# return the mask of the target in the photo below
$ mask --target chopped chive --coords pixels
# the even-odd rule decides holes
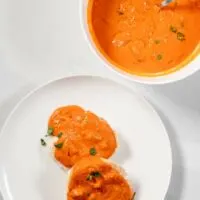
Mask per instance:
[[[63,134],[64,133],[60,132],[57,137],[60,138],[61,138]]]
[[[94,177],[100,177],[101,176],[100,172],[96,171],[94,172],[93,172],[90,174]]]
[[[170,31],[174,33],[177,33],[177,28],[171,25],[170,27]]]
[[[87,181],[91,181],[93,178],[93,176],[92,175],[88,175],[86,179]]]
[[[54,129],[55,128],[49,127],[48,126],[47,134],[50,135],[48,136],[53,135]]]
[[[86,180],[90,181],[94,179],[92,178],[96,178],[101,176],[100,172],[96,171],[95,172],[91,172],[86,178]]]
[[[155,40],[155,42],[154,40],[155,44],[160,44],[160,40]]]
[[[183,33],[179,32],[177,34],[177,39],[181,41],[184,41],[185,39],[185,35]]]
[[[63,144],[64,143],[57,143],[59,144],[55,144],[54,146],[59,149],[62,148]]]
[[[95,156],[96,154],[97,153],[95,148],[91,148],[90,151],[90,155]]]
[[[131,200],[134,200],[136,195],[136,192],[134,192]]]
[[[157,60],[161,60],[162,59],[162,55],[160,54],[158,54],[156,58]]]
[[[46,143],[44,139],[40,139],[41,144],[42,146],[46,146]]]

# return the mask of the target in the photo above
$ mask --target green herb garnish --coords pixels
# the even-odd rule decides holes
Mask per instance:
[[[97,178],[101,176],[100,172],[96,171],[95,172],[91,172],[86,178],[86,180],[90,181],[94,179],[92,178]]]
[[[95,148],[91,148],[90,151],[90,155],[95,156],[96,154],[97,153]]]
[[[96,171],[94,172],[93,172],[90,174],[94,177],[100,177],[101,176],[100,172]]]
[[[156,58],[157,60],[161,60],[162,59],[162,55],[160,54],[158,54]]]
[[[136,195],[136,192],[134,192],[131,200],[134,200]]]
[[[57,136],[59,138],[61,138],[63,134],[61,131]]]
[[[87,181],[91,181],[93,178],[93,176],[92,175],[88,175],[86,179]]]
[[[47,133],[49,136],[53,135],[54,129],[55,128],[49,127],[48,128]]]
[[[41,144],[42,146],[46,146],[46,143],[44,139],[40,139]]]
[[[54,146],[59,149],[62,148],[63,144],[64,143],[57,143],[59,144],[55,144]]]
[[[171,25],[170,27],[170,31],[174,33],[177,33],[177,28]]]
[[[179,32],[177,34],[177,39],[181,41],[184,41],[185,39],[185,35],[183,33]]]
[[[154,40],[155,44],[160,44],[160,40],[155,40],[155,42]]]

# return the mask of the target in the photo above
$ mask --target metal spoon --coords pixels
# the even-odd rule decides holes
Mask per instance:
[[[161,7],[165,7],[166,6],[174,0],[163,0],[161,4]]]

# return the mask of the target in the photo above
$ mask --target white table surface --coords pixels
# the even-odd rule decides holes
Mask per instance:
[[[173,154],[173,171],[171,183],[166,200],[196,200],[200,199],[200,194],[199,190],[200,182],[200,157],[198,153],[200,150],[200,116],[199,112],[200,108],[200,72],[180,82],[163,86],[146,86],[127,81],[105,68],[92,53],[88,47],[80,27],[79,12],[79,0],[0,0],[0,102],[0,127],[2,126],[7,116],[17,102],[28,92],[32,89],[50,80],[65,76],[77,74],[88,74],[104,76],[118,81],[133,87],[133,89],[146,96],[155,107],[163,120],[168,131],[172,146]]]

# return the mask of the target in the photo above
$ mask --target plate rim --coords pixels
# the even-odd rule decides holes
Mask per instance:
[[[165,192],[164,197],[163,195],[163,200],[166,196],[171,182],[172,172],[173,161],[172,156],[172,148],[170,140],[167,129],[166,128],[164,123],[159,114],[152,104],[150,103],[146,97],[137,92],[137,88],[135,92],[130,86],[129,86],[119,81],[114,80],[114,79],[101,76],[97,75],[86,75],[82,74],[84,75],[74,75],[64,76],[53,79],[50,80],[44,83],[40,84],[28,92],[28,93],[21,97],[21,98],[14,106],[11,111],[6,118],[0,130],[0,140],[1,142],[1,138],[5,135],[4,132],[10,120],[17,109],[22,105],[24,101],[30,97],[36,92],[49,85],[54,83],[58,81],[61,81],[66,79],[83,78],[90,78],[99,79],[105,81],[111,82],[120,86],[125,89],[129,90],[131,92],[140,99],[143,103],[147,105],[150,111],[155,114],[156,119],[162,127],[165,133],[164,134],[166,141],[168,144],[169,156],[170,156],[169,160],[170,164],[168,172],[168,182],[164,188]],[[2,183],[4,183],[4,181],[1,182],[2,178],[2,174],[0,172],[0,195],[2,195],[3,199],[4,200],[10,200],[10,199],[6,197],[10,196],[3,188]]]

